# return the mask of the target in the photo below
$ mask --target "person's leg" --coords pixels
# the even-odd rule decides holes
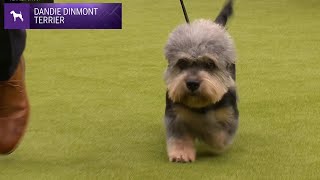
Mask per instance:
[[[19,63],[20,58],[24,50],[26,41],[26,32],[23,30],[6,30],[0,29],[0,40],[1,38],[0,45],[0,81],[4,81],[9,80],[15,71]]]
[[[24,51],[26,40],[26,34],[25,30],[4,30],[4,0],[0,0],[0,81],[4,81],[9,79],[12,76],[16,69],[23,51]]]
[[[28,100],[25,88],[25,67],[24,60],[22,54],[25,48],[26,34],[24,30],[0,30],[0,154],[8,154],[14,151],[23,135],[25,131],[27,125],[29,113],[29,107]]]

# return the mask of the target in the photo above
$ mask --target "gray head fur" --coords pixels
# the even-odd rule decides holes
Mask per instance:
[[[165,56],[168,61],[169,66],[175,64],[176,61],[182,58],[190,58],[195,59],[204,55],[216,57],[219,62],[225,64],[234,64],[236,59],[235,49],[233,41],[228,33],[223,26],[217,24],[209,20],[200,19],[193,22],[189,24],[183,24],[179,26],[170,34],[169,39],[166,45],[165,50]]]

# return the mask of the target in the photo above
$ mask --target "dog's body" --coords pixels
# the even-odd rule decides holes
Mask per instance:
[[[16,12],[12,10],[10,13],[13,17],[14,18],[14,22],[16,22],[17,17],[18,18],[23,22],[24,20],[22,16],[21,10],[20,13],[16,13]]]
[[[165,121],[167,133],[167,150],[170,161],[183,162],[191,162],[195,160],[196,152],[194,145],[195,139],[201,140],[210,146],[214,153],[220,153],[225,151],[232,142],[234,136],[238,125],[238,119],[237,98],[235,80],[235,62],[236,58],[234,45],[231,38],[224,28],[228,18],[232,12],[232,1],[229,1],[219,15],[215,22],[208,20],[198,20],[191,23],[178,26],[171,34],[165,49],[165,55],[168,62],[168,67],[165,74],[165,79],[168,89],[166,99]]]

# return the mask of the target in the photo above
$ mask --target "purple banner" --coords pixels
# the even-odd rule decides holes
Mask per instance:
[[[122,29],[122,3],[59,3],[55,4],[51,3],[18,4],[11,4],[7,3],[9,4],[5,4],[5,29]]]

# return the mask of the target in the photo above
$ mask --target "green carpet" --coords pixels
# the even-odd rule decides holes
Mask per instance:
[[[220,156],[199,156],[194,164],[176,164],[168,162],[165,149],[165,133],[163,123],[165,85],[162,79],[166,63],[163,54],[163,47],[171,30],[184,20],[178,0],[122,0],[123,6],[123,30],[29,30],[25,55],[27,62],[27,82],[32,108],[32,113],[28,131],[21,145],[12,155],[0,157],[0,179],[176,179],[319,179],[320,157],[320,110],[320,50],[320,25],[319,0],[274,0],[266,1],[242,0],[236,1],[235,16],[230,23],[228,28],[236,43],[238,52],[237,79],[240,101],[240,127],[233,146],[229,151]],[[214,18],[224,1],[194,0],[185,0],[191,18]]]

